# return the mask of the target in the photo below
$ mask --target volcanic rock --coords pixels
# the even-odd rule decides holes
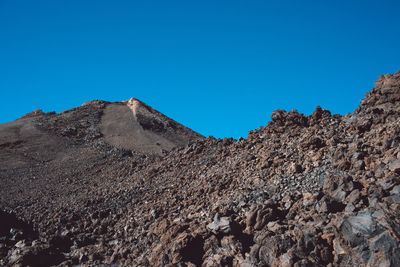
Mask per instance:
[[[15,121],[0,125],[0,218],[0,265],[9,266],[302,266],[400,266],[400,119],[400,72],[381,76],[354,112],[345,116],[334,115],[318,106],[309,117],[296,111],[275,110],[271,115],[272,123],[249,132],[248,138],[205,138],[134,98],[123,102],[90,101],[79,107],[56,114],[36,111]]]

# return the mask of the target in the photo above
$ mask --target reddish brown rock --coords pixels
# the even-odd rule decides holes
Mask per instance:
[[[345,116],[335,115],[319,107],[309,116],[293,111],[276,110],[271,115],[272,123],[249,132],[248,138],[231,139],[204,138],[134,98],[119,104],[92,100],[80,107],[57,114],[44,114],[38,111],[16,121],[0,125],[0,202],[2,223],[0,227],[0,265],[62,266],[115,264],[123,266],[399,266],[400,206],[400,138],[400,72],[381,76],[354,113]]]

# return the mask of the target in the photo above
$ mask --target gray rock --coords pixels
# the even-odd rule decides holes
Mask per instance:
[[[323,198],[317,203],[316,207],[316,211],[317,209],[318,213],[324,213],[328,212],[328,207],[327,202],[325,198]]]
[[[346,205],[348,206],[345,207],[345,211],[349,212],[353,212],[355,209],[354,205],[350,203]]]
[[[400,160],[394,160],[396,161],[391,162],[388,167],[390,168],[388,169],[394,172],[399,173],[400,173]]]
[[[392,238],[388,232],[385,232],[380,235],[374,238],[371,243],[370,246],[371,255],[368,262],[367,266],[400,266],[400,250],[397,243],[395,239]]]
[[[353,246],[356,246],[362,243],[366,239],[364,238],[369,238],[373,236],[376,230],[376,223],[374,219],[371,214],[372,213],[366,212],[359,212],[357,216],[352,216],[346,219],[341,226],[341,233],[343,234],[343,238]]]
[[[363,170],[365,168],[365,164],[363,160],[358,160],[354,163],[353,167],[354,169],[359,170]]]
[[[400,185],[398,185],[394,187],[393,188],[390,192],[391,195],[395,195],[400,194]]]
[[[231,231],[230,224],[230,218],[228,217],[223,217],[219,218],[219,213],[215,214],[213,222],[207,225],[208,228],[213,231],[218,232],[228,233]]]
[[[393,203],[400,204],[400,194],[396,194],[385,198],[385,200],[389,203]]]
[[[360,196],[360,191],[357,189],[354,190],[348,195],[346,199],[348,203],[354,204],[359,200]]]
[[[384,190],[390,190],[394,185],[399,184],[399,182],[398,178],[394,177],[389,177],[389,178],[379,181],[378,184],[381,185]]]
[[[20,248],[24,248],[26,245],[25,240],[21,240],[15,244],[15,247]]]
[[[277,247],[275,244],[271,244],[268,246],[262,246],[259,251],[259,257],[261,261],[269,266],[272,266],[274,263],[277,257]]]

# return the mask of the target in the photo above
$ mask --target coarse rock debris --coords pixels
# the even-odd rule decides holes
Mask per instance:
[[[122,102],[90,101],[79,107],[56,114],[37,110],[15,121],[0,125],[0,266],[299,266],[400,266],[400,72],[380,76],[373,89],[368,93],[355,111],[344,116],[332,113],[318,106],[311,115],[306,116],[296,111],[275,110],[267,126],[251,131],[245,139],[204,137],[170,119],[135,98]]]

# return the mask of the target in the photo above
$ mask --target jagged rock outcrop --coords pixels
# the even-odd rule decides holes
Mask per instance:
[[[107,125],[102,119],[122,113],[142,127],[136,134],[147,131],[169,141],[171,129],[180,128],[169,125],[169,121],[147,106],[135,107],[137,99],[130,100],[127,104],[96,102],[66,113],[71,115],[60,117],[53,115],[28,118],[60,140],[88,149],[84,154],[77,154],[75,150],[59,155],[54,151],[54,159],[36,161],[37,168],[30,162],[1,167],[1,180],[14,191],[8,193],[2,186],[1,207],[34,225],[29,234],[13,237],[3,231],[1,256],[5,265],[18,264],[38,264],[44,255],[51,255],[49,265],[102,264],[116,264],[120,266],[400,266],[400,119],[400,72],[381,76],[354,113],[345,116],[333,115],[319,106],[309,117],[294,111],[275,110],[267,126],[251,131],[246,139],[233,139],[197,138],[186,147],[176,146],[162,156],[154,156],[154,150],[147,155],[140,151],[131,150],[129,142],[105,138],[109,133],[98,125]],[[14,139],[2,144],[2,159],[7,160],[25,146]],[[57,160],[63,158],[65,176],[56,180],[50,178],[54,172],[60,174],[52,161]],[[11,182],[25,165],[33,170],[28,179]],[[63,187],[52,197],[35,198],[26,188],[42,196]],[[86,167],[75,170],[69,166],[74,159]],[[138,110],[142,116],[128,116],[128,110]],[[20,129],[25,128],[24,120],[19,120]],[[37,147],[25,152],[31,156]],[[193,136],[191,132],[186,132],[180,136]],[[42,142],[39,132],[35,140]],[[123,139],[132,133],[123,133]]]

